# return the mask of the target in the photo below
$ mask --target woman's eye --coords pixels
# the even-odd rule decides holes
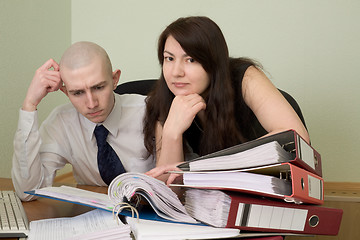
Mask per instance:
[[[163,58],[167,61],[173,61],[173,57],[167,56]]]
[[[191,63],[195,62],[196,61],[192,58],[188,58],[187,61]]]

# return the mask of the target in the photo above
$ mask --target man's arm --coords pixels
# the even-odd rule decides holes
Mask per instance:
[[[37,70],[29,87],[21,111],[20,109],[18,128],[15,134],[14,141],[14,151],[12,163],[12,177],[14,186],[17,193],[22,200],[30,200],[34,197],[32,197],[23,193],[23,191],[34,189],[49,184],[48,181],[52,178],[48,176],[45,176],[39,152],[40,152],[41,141],[38,124],[37,113],[37,106],[46,95],[50,92],[57,91],[62,85],[59,70],[59,65],[53,60],[51,59],[46,62]]]
[[[62,168],[68,162],[62,155],[57,152],[62,145],[56,141],[56,137],[59,137],[63,131],[63,129],[56,127],[52,127],[60,125],[56,122],[52,121],[49,122],[49,119],[54,119],[56,112],[51,113],[42,125],[42,130],[38,131],[36,112],[27,112],[20,109],[20,114],[18,128],[15,134],[14,143],[14,148],[12,172],[12,179],[14,187],[18,195],[21,199],[26,201],[34,199],[35,197],[31,195],[24,194],[24,191],[27,191],[44,187],[51,186],[57,170]]]
[[[27,201],[33,199],[33,197],[24,194],[24,191],[38,188],[41,184],[43,178],[43,174],[41,164],[39,153],[41,142],[37,120],[37,112],[27,112],[20,110],[19,117],[18,128],[15,134],[14,141],[14,151],[12,163],[12,180],[18,196],[23,200]]]

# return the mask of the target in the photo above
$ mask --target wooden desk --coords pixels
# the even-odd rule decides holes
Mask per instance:
[[[64,202],[45,198],[40,198],[36,200],[28,202],[23,202],[23,206],[28,217],[29,221],[52,218],[65,217],[72,217],[89,211],[95,209],[93,208],[81,205]],[[14,190],[11,179],[0,178],[0,190]],[[92,191],[103,193],[107,192],[107,187],[82,186],[77,186],[80,188]],[[55,185],[62,185],[60,182]]]
[[[286,237],[285,240],[351,240],[360,239],[360,183],[333,182],[324,182],[324,188],[325,202],[322,206],[334,208],[343,209],[343,216],[338,236],[323,236],[319,235],[311,237]]]
[[[291,237],[286,237],[285,240],[347,240],[360,239],[360,188],[358,183],[353,184],[349,183],[325,183],[324,189],[325,193],[325,201],[324,206],[343,209],[344,212],[340,229],[338,236],[321,236],[301,237],[297,236]],[[29,220],[30,221],[42,219],[62,217],[71,217],[93,210],[93,208],[75,204],[44,198],[39,198],[38,200],[29,202],[23,202],[23,205]],[[11,179],[0,178],[0,190],[14,190]],[[79,188],[104,193],[108,192],[106,187],[81,186],[80,184]],[[73,183],[69,184],[66,180],[66,185],[77,186]],[[60,180],[55,185],[63,185]]]
[[[89,207],[81,205],[64,202],[45,198],[40,198],[36,200],[28,202],[23,202],[23,206],[27,215],[29,222],[31,221],[43,219],[63,217],[72,217],[93,210],[94,208]],[[11,179],[0,178],[0,190],[14,190]],[[107,193],[107,188],[105,187],[81,186],[77,187],[84,189],[98,192],[103,193]],[[5,240],[16,239],[14,238],[6,238],[8,239],[1,238],[1,240]],[[64,184],[58,183],[55,185],[62,185]]]

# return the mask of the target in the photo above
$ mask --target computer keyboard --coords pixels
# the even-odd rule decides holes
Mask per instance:
[[[15,193],[14,191],[0,191],[0,238],[11,237],[9,238],[16,237],[20,237],[22,238],[27,236],[29,232],[29,226],[27,217],[22,205],[21,201]]]

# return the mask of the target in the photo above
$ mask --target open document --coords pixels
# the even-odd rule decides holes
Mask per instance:
[[[224,228],[217,228],[209,226],[204,226],[196,225],[154,221],[150,220],[138,219],[127,217],[126,220],[131,227],[133,233],[136,240],[173,240],[196,239],[220,239],[224,238],[237,237],[240,233],[240,229]]]
[[[164,182],[141,173],[133,173],[129,172],[120,175],[115,178],[108,187],[108,195],[66,186],[56,187],[48,187],[26,192],[26,193],[44,197],[54,198],[55,199],[93,207],[115,212],[127,216],[133,215],[133,210],[138,210],[139,218],[163,221],[170,221],[196,224],[200,224],[186,212],[185,208],[177,196]],[[147,205],[142,202],[148,202],[152,211],[144,211]]]
[[[110,212],[97,209],[75,217],[63,218],[58,218],[39,220],[30,222],[30,232],[27,240],[78,240],[83,240],[100,239],[104,240],[117,239],[131,240],[130,234],[131,230],[129,225],[124,225],[121,221],[117,221]]]

